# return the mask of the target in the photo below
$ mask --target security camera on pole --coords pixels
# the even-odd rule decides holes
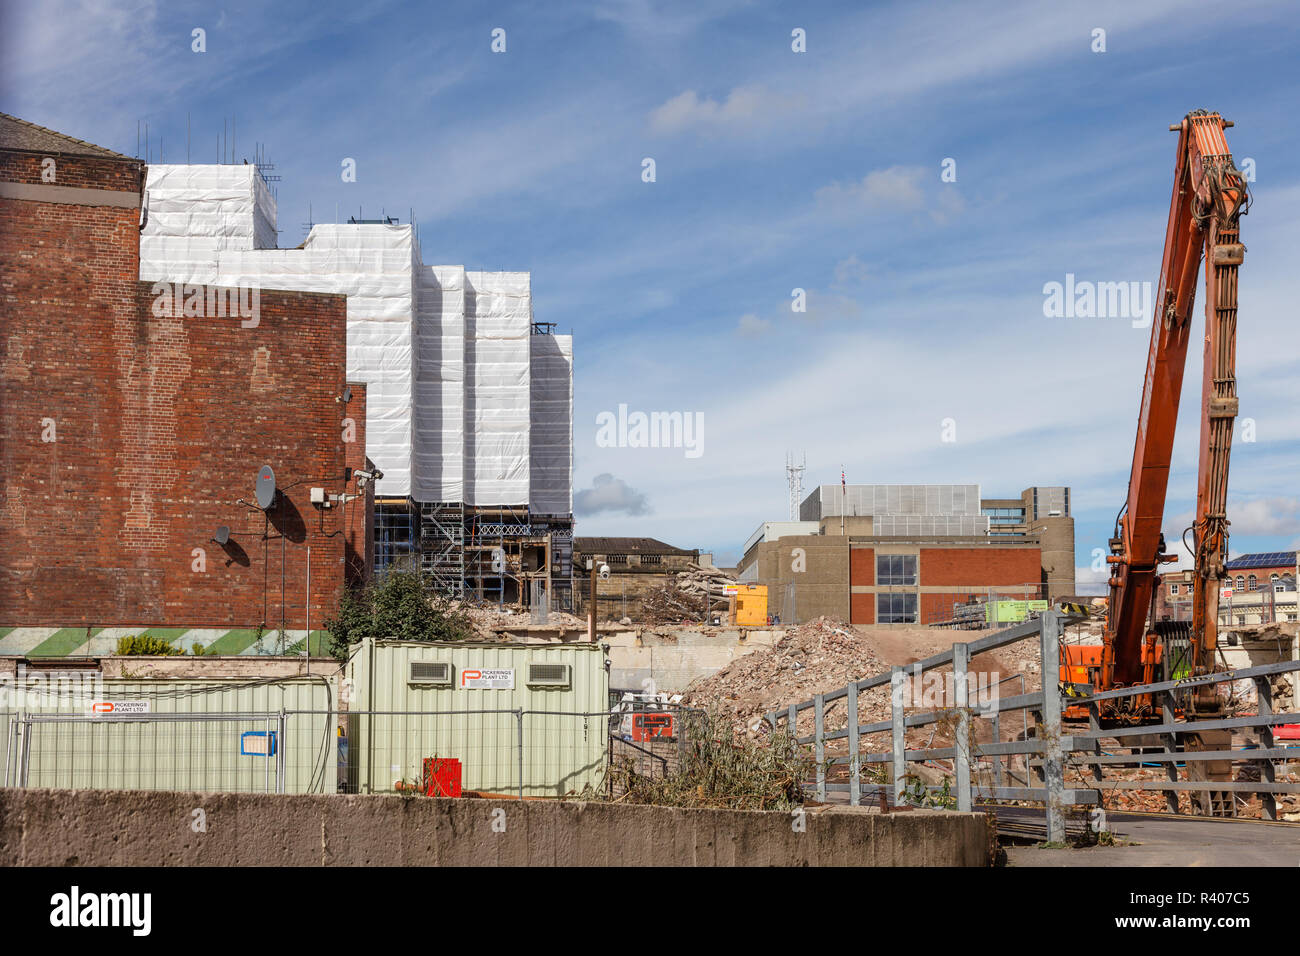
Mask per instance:
[[[610,569],[608,565],[603,563],[597,569],[592,558],[588,558],[586,562],[590,577],[590,592],[588,614],[588,640],[594,643],[596,636],[597,578],[607,580],[610,576]]]

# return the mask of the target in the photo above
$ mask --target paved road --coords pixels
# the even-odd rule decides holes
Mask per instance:
[[[1113,813],[1107,815],[1108,826],[1121,842],[1133,845],[1079,849],[1043,849],[1031,846],[1007,846],[1008,864],[1014,866],[1255,866],[1300,867],[1300,824],[1239,820],[1219,820],[1151,814]],[[1035,808],[999,807],[996,812],[1004,829],[1021,831],[1042,826],[1043,810]]]

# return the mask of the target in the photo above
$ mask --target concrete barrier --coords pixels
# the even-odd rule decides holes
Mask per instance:
[[[394,796],[221,794],[152,791],[0,789],[0,866],[228,866],[363,866],[367,865],[528,866],[989,866],[992,843],[986,815],[933,811],[881,814],[865,808],[821,807],[808,809],[801,819],[785,812],[702,810],[571,801],[451,799]]]

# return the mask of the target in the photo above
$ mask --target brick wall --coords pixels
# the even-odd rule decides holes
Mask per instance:
[[[17,183],[31,185],[54,185],[73,188],[87,188],[140,193],[144,179],[144,165],[141,161],[61,155],[54,153],[28,153],[0,150],[0,182]],[[46,158],[54,160],[52,181],[43,173],[43,163]]]
[[[364,443],[349,452],[342,435],[346,308],[344,296],[261,291],[257,326],[244,328],[238,318],[181,318],[158,304],[150,283],[138,282],[138,209],[0,199],[0,541],[0,625],[278,626],[283,612],[290,628],[305,625],[306,546],[312,546],[312,623],[317,626],[334,609],[344,576],[345,542],[342,510],[315,511],[308,498],[312,485],[341,493],[344,466],[364,454]],[[57,183],[85,188],[138,189],[138,163],[59,157]],[[254,502],[254,475],[261,464],[271,464],[285,494],[269,517],[236,501]],[[0,178],[39,182],[39,158],[0,152]],[[364,396],[356,388],[347,414],[364,424]],[[211,539],[218,524],[232,528],[231,542],[224,548]]]
[[[921,586],[951,586],[955,587],[1034,584],[1041,580],[1042,570],[1040,549],[1034,548],[982,548],[920,548],[919,577]]]
[[[876,612],[875,605],[875,594],[853,593],[850,596],[850,623],[865,625],[874,625]]]
[[[872,586],[875,582],[875,550],[870,548],[852,548],[850,552],[850,585]]]

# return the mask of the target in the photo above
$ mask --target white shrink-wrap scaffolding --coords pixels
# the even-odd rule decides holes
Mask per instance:
[[[366,383],[366,454],[385,475],[375,486],[380,497],[405,497],[411,490],[413,367],[419,255],[411,225],[319,224],[313,227],[302,250],[220,252],[218,284],[246,284],[268,289],[344,294],[347,298],[347,378]]]
[[[531,335],[530,488],[529,504],[531,514],[568,515],[572,510],[572,442],[573,364],[572,335]]]
[[[530,274],[521,272],[466,272],[462,266],[424,266],[412,227],[380,224],[316,224],[301,249],[276,250],[276,204],[254,165],[150,166],[147,184],[148,221],[141,238],[141,279],[340,294],[347,296],[347,377],[367,384],[366,452],[385,475],[375,488],[379,496],[486,506],[530,507],[533,513],[555,515],[571,512],[572,420],[572,342],[570,336],[533,336]]]
[[[414,421],[415,427],[412,495],[420,502],[464,502],[465,420],[465,271],[463,266],[430,266],[422,268],[419,307],[417,312]]]
[[[467,504],[526,506],[529,499],[530,343],[532,316],[529,272],[466,272],[465,405],[465,500]]]
[[[205,283],[214,282],[217,252],[224,250],[274,249],[276,245],[276,203],[254,165],[162,165],[148,166],[145,201],[147,218],[140,242],[142,280]]]

